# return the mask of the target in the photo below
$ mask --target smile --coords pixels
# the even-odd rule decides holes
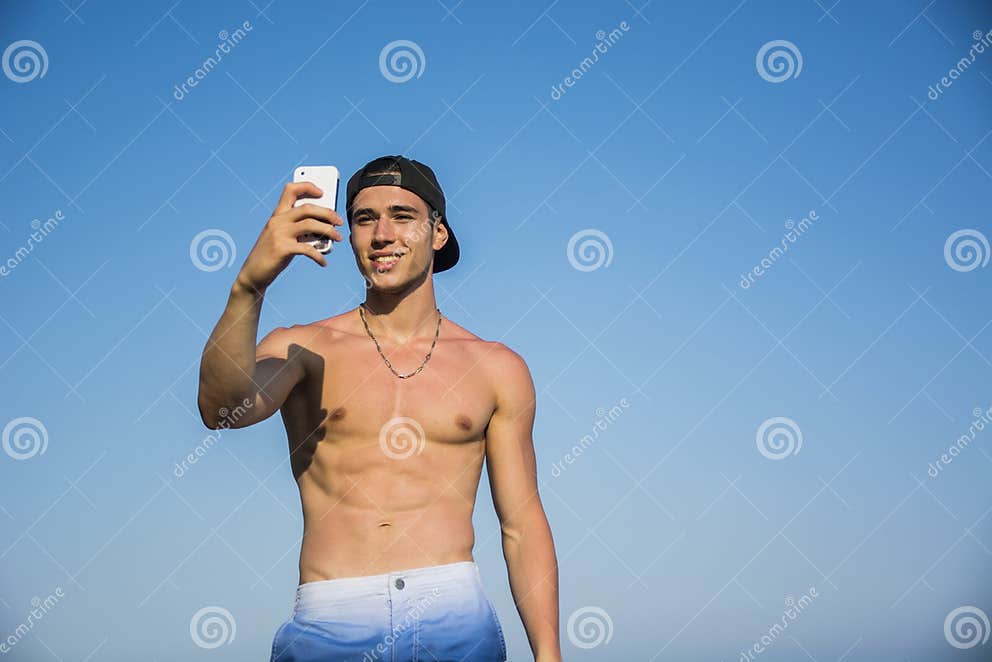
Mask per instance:
[[[371,260],[375,265],[377,270],[381,272],[390,270],[401,258],[403,256],[392,255],[394,256],[385,256],[374,258]]]

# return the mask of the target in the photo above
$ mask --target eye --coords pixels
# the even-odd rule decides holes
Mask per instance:
[[[409,215],[405,214],[401,215],[396,216],[396,218],[400,219],[404,219],[413,220],[413,217]]]

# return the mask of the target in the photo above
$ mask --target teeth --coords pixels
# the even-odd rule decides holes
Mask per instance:
[[[382,263],[398,261],[399,256],[382,256],[374,259],[374,261]]]

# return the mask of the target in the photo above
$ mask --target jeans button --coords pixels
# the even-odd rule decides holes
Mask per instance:
[[[398,589],[403,589],[405,585],[405,581],[401,578],[397,578],[394,583],[395,587]]]

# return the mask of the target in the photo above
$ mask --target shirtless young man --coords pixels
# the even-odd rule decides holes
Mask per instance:
[[[334,211],[308,204],[292,207],[298,197],[317,197],[323,192],[311,183],[289,183],[232,286],[227,306],[204,349],[201,365],[198,405],[207,427],[246,427],[281,411],[288,440],[291,467],[300,491],[304,522],[295,609],[274,635],[271,662],[334,661],[376,662],[499,661],[507,659],[502,629],[474,562],[472,514],[484,458],[498,515],[511,590],[536,662],[560,662],[557,562],[551,533],[538,492],[532,435],[536,393],[524,359],[500,342],[483,340],[440,314],[436,304],[432,275],[455,265],[460,251],[446,217],[444,196],[430,167],[397,155],[372,160],[348,181],[346,205],[352,251],[367,288],[365,303],[342,314],[308,324],[276,328],[255,345],[264,292],[295,255],[305,255],[326,267],[324,256],[296,237],[314,231],[340,243],[343,220]],[[251,404],[236,422],[223,418],[242,401]],[[400,255],[398,261],[382,263],[376,257]]]

